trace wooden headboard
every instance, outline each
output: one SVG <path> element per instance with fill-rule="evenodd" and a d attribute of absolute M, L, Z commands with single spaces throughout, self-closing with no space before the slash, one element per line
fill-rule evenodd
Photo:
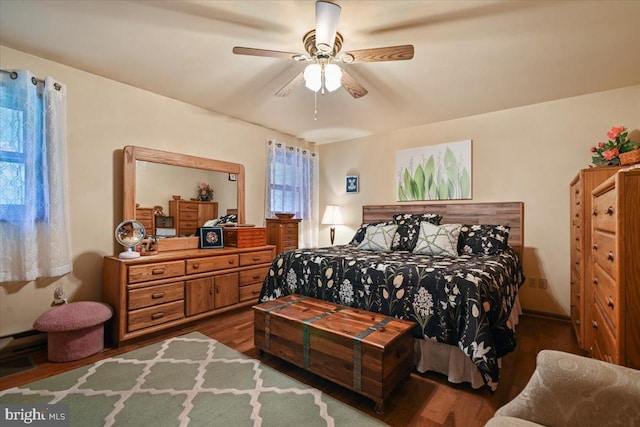
<path fill-rule="evenodd" d="M 441 223 L 508 225 L 510 230 L 508 243 L 518 254 L 522 259 L 522 251 L 524 244 L 524 204 L 520 202 L 497 202 L 493 203 L 436 203 L 384 205 L 363 205 L 363 223 L 385 221 L 391 220 L 394 214 L 401 213 L 419 214 L 426 213 L 433 213 L 443 216 Z"/>

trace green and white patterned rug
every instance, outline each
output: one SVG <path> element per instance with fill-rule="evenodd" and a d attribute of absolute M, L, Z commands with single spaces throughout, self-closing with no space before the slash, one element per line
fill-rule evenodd
<path fill-rule="evenodd" d="M 199 333 L 195 332 L 155 344 L 20 387 L 0 391 L 0 404 L 7 405 L 22 404 L 69 404 L 69 425 L 78 426 L 235 426 L 381 426 L 381 422 L 340 402 L 253 359 Z"/>

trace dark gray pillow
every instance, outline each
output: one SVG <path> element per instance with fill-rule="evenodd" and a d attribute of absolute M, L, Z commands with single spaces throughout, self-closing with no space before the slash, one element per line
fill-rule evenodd
<path fill-rule="evenodd" d="M 420 228 L 420 223 L 424 221 L 431 223 L 435 225 L 439 225 L 442 218 L 440 215 L 430 213 L 416 214 L 398 213 L 393 216 L 393 222 L 398 225 L 398 227 L 392 246 L 392 250 L 413 251 L 417 241 Z"/>
<path fill-rule="evenodd" d="M 463 225 L 460 235 L 460 253 L 492 255 L 500 253 L 508 247 L 508 241 L 510 226 L 496 225 Z"/>
<path fill-rule="evenodd" d="M 393 221 L 383 221 L 381 222 L 363 223 L 358 229 L 349 244 L 355 245 L 359 245 L 363 241 L 366 234 L 366 230 L 368 226 L 373 225 L 389 225 L 394 224 Z"/>

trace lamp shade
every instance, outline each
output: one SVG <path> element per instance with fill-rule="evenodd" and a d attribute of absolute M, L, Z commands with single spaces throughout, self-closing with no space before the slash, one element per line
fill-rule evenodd
<path fill-rule="evenodd" d="M 342 72 L 339 66 L 335 64 L 329 64 L 325 66 L 325 88 L 330 92 L 332 92 L 340 87 L 341 85 Z"/>
<path fill-rule="evenodd" d="M 340 225 L 344 223 L 339 206 L 333 205 L 327 205 L 325 209 L 324 214 L 321 221 L 321 224 L 326 225 Z"/>
<path fill-rule="evenodd" d="M 305 86 L 312 91 L 316 92 L 321 89 L 322 84 L 321 75 L 322 71 L 322 67 L 318 64 L 311 64 L 306 67 L 303 75 L 305 82 Z"/>

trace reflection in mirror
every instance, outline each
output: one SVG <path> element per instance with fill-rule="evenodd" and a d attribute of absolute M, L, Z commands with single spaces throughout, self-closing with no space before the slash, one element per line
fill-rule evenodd
<path fill-rule="evenodd" d="M 123 220 L 135 219 L 143 223 L 149 235 L 158 235 L 155 228 L 156 218 L 161 220 L 163 232 L 172 227 L 176 229 L 174 235 L 192 236 L 197 227 L 204 225 L 213 216 L 219 217 L 233 212 L 238 224 L 245 224 L 244 204 L 245 196 L 244 191 L 245 179 L 244 168 L 241 164 L 134 146 L 126 146 L 123 151 Z M 159 242 L 160 250 L 173 250 L 197 248 L 197 238 L 172 237 Z M 203 182 L 212 186 L 214 191 L 213 201 L 190 201 L 197 198 L 197 187 Z M 168 216 L 175 216 L 173 226 Z M 161 237 L 170 237 L 169 233 Z"/>
<path fill-rule="evenodd" d="M 169 215 L 169 201 L 173 200 L 173 196 L 179 196 L 183 200 L 189 200 L 197 198 L 197 186 L 201 183 L 209 184 L 214 190 L 212 201 L 217 202 L 217 211 L 219 216 L 224 215 L 229 211 L 237 211 L 237 181 L 230 181 L 228 173 L 176 166 L 143 161 L 136 161 L 136 203 L 141 207 L 153 207 L 160 206 L 165 214 Z M 205 218 L 209 221 L 217 218 Z"/>

